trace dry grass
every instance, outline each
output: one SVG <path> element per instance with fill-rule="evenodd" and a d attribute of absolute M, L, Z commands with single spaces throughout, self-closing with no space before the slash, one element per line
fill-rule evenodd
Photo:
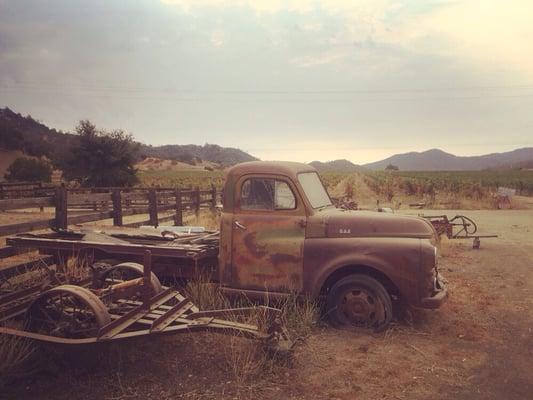
<path fill-rule="evenodd" d="M 227 337 L 223 342 L 224 357 L 227 370 L 230 371 L 237 388 L 248 391 L 252 390 L 253 382 L 260 374 L 262 378 L 272 375 L 274 370 L 280 366 L 287 367 L 290 363 L 290 356 L 273 352 L 268 349 L 262 341 L 248 339 L 237 331 Z M 291 339 L 301 341 L 308 337 L 319 318 L 319 308 L 315 302 L 308 298 L 302 298 L 293 293 L 286 298 L 273 304 L 282 311 L 282 320 L 289 332 Z M 210 277 L 205 275 L 188 282 L 184 292 L 200 309 L 221 309 L 233 307 L 256 307 L 257 303 L 245 298 L 241 298 L 231 301 L 223 294 L 219 285 L 211 282 Z M 267 328 L 266 314 L 259 311 L 244 318 L 231 315 L 227 318 L 240 322 L 257 326 L 263 329 Z"/>
<path fill-rule="evenodd" d="M 26 339 L 8 335 L 0 335 L 0 388 L 12 381 L 26 376 L 31 373 L 32 369 L 29 364 L 35 352 L 35 347 L 32 342 Z"/>

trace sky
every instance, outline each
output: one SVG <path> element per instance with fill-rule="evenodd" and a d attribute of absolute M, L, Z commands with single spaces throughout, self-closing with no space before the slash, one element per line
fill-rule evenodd
<path fill-rule="evenodd" d="M 34 117 L 49 126 L 71 132 L 80 119 L 88 119 L 103 129 L 122 129 L 133 134 L 137 140 L 153 145 L 210 143 L 240 148 L 262 159 L 303 161 L 345 159 L 361 164 L 381 159 L 397 153 L 438 148 L 459 155 L 477 155 L 533 145 L 533 1 L 358 0 L 285 0 L 140 0 L 0 0 L 0 106 Z"/>

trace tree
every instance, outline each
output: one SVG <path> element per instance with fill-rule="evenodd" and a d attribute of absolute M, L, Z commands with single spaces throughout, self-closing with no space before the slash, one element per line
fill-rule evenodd
<path fill-rule="evenodd" d="M 388 171 L 398 171 L 399 169 L 399 167 L 390 163 L 386 166 L 385 170 Z"/>
<path fill-rule="evenodd" d="M 116 130 L 109 132 L 97 129 L 89 120 L 82 120 L 76 128 L 79 140 L 73 147 L 71 152 L 61 164 L 64 172 L 64 177 L 68 180 L 75 180 L 83 186 L 130 186 L 138 182 L 134 166 L 140 146 L 134 141 L 132 136 L 120 130 Z"/>
<path fill-rule="evenodd" d="M 23 158 L 17 158 L 9 167 L 5 175 L 5 179 L 9 181 L 33 181 L 50 182 L 52 174 L 52 166 L 47 161 L 38 159 L 27 158 L 21 157 Z"/>

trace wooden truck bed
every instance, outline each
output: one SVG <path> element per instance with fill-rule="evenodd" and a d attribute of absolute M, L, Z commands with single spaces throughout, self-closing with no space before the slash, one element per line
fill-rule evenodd
<path fill-rule="evenodd" d="M 37 249 L 40 253 L 54 256 L 56 264 L 64 263 L 71 257 L 85 258 L 89 262 L 105 260 L 142 262 L 143 254 L 149 249 L 152 255 L 154 272 L 159 276 L 168 276 L 176 278 L 189 278 L 203 272 L 216 275 L 219 240 L 218 232 L 208 232 L 163 236 L 159 232 L 151 230 L 120 228 L 110 228 L 105 230 L 62 231 L 38 234 L 21 234 L 5 239 L 8 245 L 21 249 Z M 216 280 L 216 276 L 210 277 Z"/>

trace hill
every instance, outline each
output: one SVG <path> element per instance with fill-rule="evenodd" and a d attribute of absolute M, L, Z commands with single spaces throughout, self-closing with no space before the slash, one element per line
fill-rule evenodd
<path fill-rule="evenodd" d="M 326 162 L 314 161 L 308 164 L 316 168 L 320 172 L 354 172 L 359 171 L 363 168 L 345 159 L 340 159 L 338 160 L 330 161 Z"/>
<path fill-rule="evenodd" d="M 53 161 L 60 159 L 70 150 L 72 146 L 78 139 L 77 135 L 60 131 L 50 128 L 29 116 L 25 117 L 7 108 L 0 109 L 0 149 L 12 151 L 19 151 L 32 156 L 45 156 Z M 197 164 L 203 162 L 214 163 L 223 166 L 228 166 L 247 161 L 252 161 L 258 159 L 243 151 L 235 148 L 227 148 L 212 144 L 198 145 L 175 145 L 153 146 L 141 143 L 140 155 L 144 158 L 150 157 L 155 158 L 181 161 L 190 164 Z"/>
<path fill-rule="evenodd" d="M 146 156 L 154 158 L 172 160 L 176 160 L 187 163 L 207 161 L 213 163 L 223 166 L 229 166 L 248 161 L 254 161 L 258 159 L 243 151 L 237 148 L 223 147 L 212 144 L 206 144 L 202 146 L 189 144 L 191 145 L 165 145 L 156 147 L 144 145 L 141 148 L 141 153 Z"/>
<path fill-rule="evenodd" d="M 498 153 L 494 153 L 478 156 L 457 156 L 438 149 L 433 149 L 422 152 L 411 152 L 392 156 L 383 160 L 363 165 L 364 167 L 373 170 L 380 170 L 385 169 L 387 165 L 391 164 L 397 166 L 400 170 L 419 171 L 448 171 L 471 170 L 480 170 L 492 168 L 520 168 L 522 164 L 527 164 L 533 160 L 533 148 L 522 148 L 508 152 Z"/>

